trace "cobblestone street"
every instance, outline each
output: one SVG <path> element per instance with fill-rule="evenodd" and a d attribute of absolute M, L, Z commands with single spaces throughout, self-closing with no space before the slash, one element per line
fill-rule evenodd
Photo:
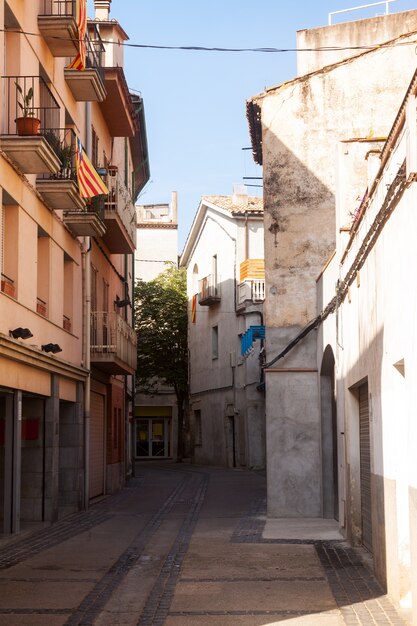
<path fill-rule="evenodd" d="M 264 538 L 265 514 L 265 479 L 257 473 L 207 468 L 169 463 L 157 465 L 149 463 L 137 465 L 136 476 L 121 493 L 101 500 L 87 512 L 77 513 L 48 528 L 44 528 L 22 538 L 0 543 L 0 626 L 7 626 L 212 626 L 271 626 L 282 623 L 290 626 L 405 625 L 357 553 L 342 541 L 291 540 Z"/>

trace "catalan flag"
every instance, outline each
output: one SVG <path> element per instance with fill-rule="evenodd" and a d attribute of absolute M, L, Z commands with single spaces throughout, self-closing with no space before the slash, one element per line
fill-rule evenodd
<path fill-rule="evenodd" d="M 87 24 L 87 19 L 86 0 L 76 0 L 76 18 L 79 40 L 79 52 L 73 60 L 67 67 L 69 69 L 76 69 L 82 71 L 86 69 L 86 48 L 85 39 Z"/>
<path fill-rule="evenodd" d="M 90 198 L 99 195 L 108 195 L 109 191 L 102 179 L 88 158 L 83 148 L 81 141 L 77 137 L 76 164 L 76 169 L 79 191 L 82 198 Z"/>
<path fill-rule="evenodd" d="M 196 310 L 197 298 L 197 294 L 194 294 L 192 298 L 191 317 L 192 324 L 196 322 Z"/>

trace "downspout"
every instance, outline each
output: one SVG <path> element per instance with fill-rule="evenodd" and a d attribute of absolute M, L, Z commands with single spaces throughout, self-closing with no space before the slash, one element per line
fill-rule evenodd
<path fill-rule="evenodd" d="M 130 433 L 130 445 L 128 454 L 130 454 L 131 462 L 131 474 L 133 478 L 135 475 L 135 438 L 136 418 L 135 414 L 136 398 L 136 377 L 135 372 L 132 376 L 132 417 Z M 132 257 L 132 326 L 135 330 L 135 255 L 133 252 Z"/>
<path fill-rule="evenodd" d="M 90 452 L 89 448 L 90 438 L 90 420 L 91 398 L 91 360 L 90 356 L 91 342 L 91 263 L 90 255 L 91 247 L 91 241 L 90 237 L 83 237 L 82 264 L 82 279 L 83 301 L 83 364 L 88 373 L 84 386 L 84 498 L 83 507 L 86 511 L 89 507 L 89 498 Z M 86 130 L 85 143 L 87 155 L 91 158 L 91 103 L 87 101 L 85 110 L 86 118 Z"/>

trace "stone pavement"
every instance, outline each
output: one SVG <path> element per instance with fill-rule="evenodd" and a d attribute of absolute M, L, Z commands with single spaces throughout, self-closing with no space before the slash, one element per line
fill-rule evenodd
<path fill-rule="evenodd" d="M 295 626 L 405 625 L 355 550 L 342 541 L 274 537 L 270 530 L 265 532 L 265 481 L 261 475 L 251 472 L 165 463 L 152 463 L 138 463 L 136 476 L 122 492 L 102 500 L 88 511 L 71 515 L 53 526 L 0 545 L 0 626 L 262 626 L 288 625 Z"/>

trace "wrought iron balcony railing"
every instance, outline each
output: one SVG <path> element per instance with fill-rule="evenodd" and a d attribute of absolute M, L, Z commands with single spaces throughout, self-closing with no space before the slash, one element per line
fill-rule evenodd
<path fill-rule="evenodd" d="M 106 200 L 105 205 L 106 218 L 113 214 L 118 215 L 131 241 L 134 243 L 136 242 L 136 213 L 135 206 L 132 200 L 130 192 L 124 184 L 121 177 L 117 171 L 109 169 L 106 183 L 109 190 L 109 195 Z"/>
<path fill-rule="evenodd" d="M 88 33 L 86 37 L 86 64 L 87 68 L 93 68 L 98 70 L 104 83 L 105 75 L 105 71 L 104 67 L 105 63 L 105 48 L 96 24 L 89 24 Z"/>
<path fill-rule="evenodd" d="M 135 330 L 116 312 L 96 311 L 91 313 L 91 362 L 101 368 L 113 373 L 131 373 L 136 369 L 137 355 L 137 336 Z"/>
<path fill-rule="evenodd" d="M 42 0 L 39 15 L 43 17 L 45 16 L 76 17 L 76 0 Z"/>
<path fill-rule="evenodd" d="M 220 278 L 218 275 L 208 275 L 199 281 L 199 305 L 207 305 L 209 306 L 221 301 Z"/>
<path fill-rule="evenodd" d="M 2 134 L 7 135 L 33 135 L 44 134 L 49 130 L 59 128 L 60 122 L 60 107 L 48 86 L 41 76 L 2 76 L 2 86 L 5 97 L 5 107 Z"/>
<path fill-rule="evenodd" d="M 56 155 L 61 162 L 61 166 L 58 172 L 47 176 L 43 176 L 43 178 L 62 179 L 67 179 L 76 180 L 76 167 L 75 163 L 76 147 L 76 136 L 73 130 L 69 128 L 51 128 L 46 130 L 42 128 L 41 132 Z"/>

